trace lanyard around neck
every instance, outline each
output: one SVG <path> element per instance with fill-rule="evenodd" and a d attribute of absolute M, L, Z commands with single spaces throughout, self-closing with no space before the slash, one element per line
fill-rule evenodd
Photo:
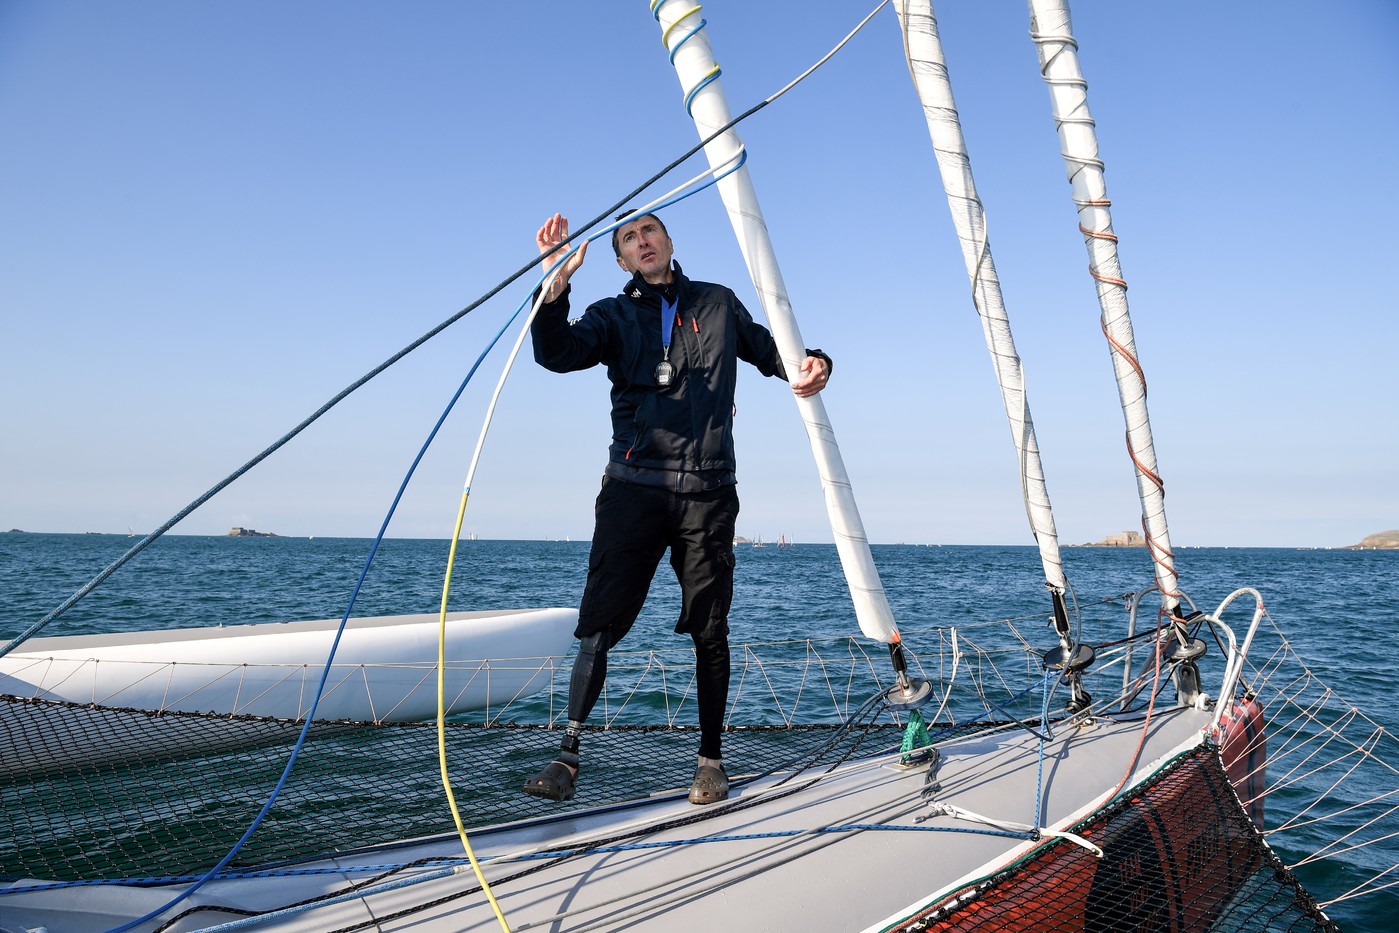
<path fill-rule="evenodd" d="M 671 342 L 672 329 L 676 315 L 676 310 L 678 298 L 674 301 L 669 301 L 662 296 L 661 335 L 664 359 L 668 360 L 669 349 Z"/>

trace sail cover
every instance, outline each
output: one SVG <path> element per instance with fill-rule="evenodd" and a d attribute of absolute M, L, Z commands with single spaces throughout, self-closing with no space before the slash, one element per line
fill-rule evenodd
<path fill-rule="evenodd" d="M 887 644 L 897 639 L 897 628 L 874 563 L 847 472 L 820 396 L 804 399 L 794 396 L 817 464 L 833 534 L 861 630 L 867 636 Z M 796 373 L 806 353 L 751 179 L 744 166 L 718 181 L 718 187 L 754 285 L 788 373 Z M 730 122 L 731 115 L 698 5 L 688 0 L 664 0 L 651 4 L 701 140 L 708 137 Z M 704 150 L 712 168 L 731 165 L 744 149 L 740 137 L 731 129 L 707 144 Z"/>
<path fill-rule="evenodd" d="M 1101 159 L 1087 99 L 1087 85 L 1080 68 L 1067 3 L 1062 0 L 1029 0 L 1032 36 L 1038 52 L 1042 76 L 1047 85 L 1081 231 L 1087 247 L 1101 310 L 1101 325 L 1109 346 L 1126 427 L 1127 446 L 1137 478 L 1144 534 L 1151 553 L 1164 610 L 1173 614 L 1181 602 L 1164 507 L 1164 485 L 1159 475 L 1146 402 L 1146 381 L 1137 357 L 1124 280 L 1122 276 Z"/>
<path fill-rule="evenodd" d="M 900 0 L 895 6 L 904 36 L 906 57 L 924 113 L 970 282 L 974 306 L 979 316 L 1003 400 L 1019 462 L 1023 497 L 1031 529 L 1039 549 L 1048 587 L 1062 597 L 1067 588 L 1048 491 L 1029 406 L 1022 363 L 1015 346 L 987 236 L 986 214 L 978 196 L 954 99 L 933 8 L 929 0 Z"/>

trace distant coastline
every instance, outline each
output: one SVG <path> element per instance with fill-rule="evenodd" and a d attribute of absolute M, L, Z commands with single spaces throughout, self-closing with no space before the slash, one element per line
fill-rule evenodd
<path fill-rule="evenodd" d="M 1368 536 L 1356 545 L 1352 545 L 1347 549 L 1356 550 L 1383 549 L 1394 549 L 1399 550 L 1399 529 L 1382 532 Z"/>
<path fill-rule="evenodd" d="M 1338 546 L 1335 550 L 1399 550 L 1399 528 L 1370 535 L 1357 544 Z M 1129 530 L 1120 534 L 1110 535 L 1101 541 L 1079 545 L 1083 547 L 1146 547 L 1146 541 L 1140 532 Z"/>
<path fill-rule="evenodd" d="M 1318 550 L 1388 550 L 1399 551 L 1399 528 L 1366 536 L 1359 543 L 1347 545 L 1242 545 L 1201 545 L 1177 544 L 1176 547 L 1249 547 Z M 1145 547 L 1146 543 L 1140 532 L 1126 531 L 1119 534 L 1110 535 L 1100 541 L 1066 545 L 1068 547 L 1102 547 L 1106 548 Z M 138 536 L 131 533 L 107 532 L 38 532 L 17 528 L 10 528 L 0 534 L 20 535 L 63 534 L 108 535 L 131 538 Z M 279 538 L 284 537 L 274 532 L 264 532 L 240 526 L 235 526 L 219 537 L 244 537 Z M 757 542 L 744 536 L 735 536 L 734 545 L 750 545 Z M 168 532 L 177 537 L 198 537 L 206 535 Z M 1031 544 L 1016 543 L 995 546 L 1035 546 Z M 490 540 L 555 540 L 551 539 L 522 539 L 503 538 Z M 811 545 L 830 544 L 830 542 L 811 541 Z M 958 546 L 938 544 L 913 546 Z M 876 546 L 887 546 L 876 542 L 870 542 Z M 898 545 L 907 543 L 900 541 L 891 544 Z M 310 538 L 322 537 L 311 534 Z"/>

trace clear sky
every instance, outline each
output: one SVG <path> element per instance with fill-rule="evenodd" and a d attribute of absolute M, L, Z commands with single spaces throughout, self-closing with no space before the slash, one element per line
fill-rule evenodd
<path fill-rule="evenodd" d="M 531 259 L 534 231 L 552 210 L 590 219 L 696 140 L 646 2 L 259 2 L 0 0 L 0 530 L 147 532 L 281 435 L 331 396 Z M 1142 359 L 1173 541 L 1178 545 L 1343 546 L 1399 524 L 1399 436 L 1395 256 L 1399 251 L 1399 5 L 1387 0 L 1249 3 L 1078 1 L 1073 8 Z M 872 542 L 1031 544 L 1007 428 L 891 8 L 812 78 L 739 129 L 803 337 L 838 361 L 825 401 Z M 1061 541 L 1079 544 L 1138 526 L 1140 512 L 1093 288 L 1022 1 L 946 0 L 937 6 L 962 121 L 1029 390 Z M 523 280 L 373 381 L 175 530 L 219 534 L 236 524 L 286 535 L 373 536 L 405 470 L 485 341 L 529 293 Z M 507 383 L 472 491 L 465 530 L 490 538 L 586 538 L 609 435 L 604 374 L 550 375 L 525 356 Z M 815 468 L 787 388 L 749 372 L 739 384 L 740 534 L 831 541 Z M 706 0 L 704 12 L 734 113 L 768 96 L 820 57 L 874 6 L 874 0 Z M 447 537 L 502 353 L 469 385 L 405 498 L 390 535 Z M 729 284 L 762 316 L 716 193 L 709 191 L 664 214 L 687 274 Z M 614 293 L 624 281 L 601 243 L 574 281 L 580 298 Z M 699 171 L 693 160 L 664 187 Z"/>

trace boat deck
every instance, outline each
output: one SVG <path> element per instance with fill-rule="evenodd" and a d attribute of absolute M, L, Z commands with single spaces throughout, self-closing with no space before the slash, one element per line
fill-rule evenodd
<path fill-rule="evenodd" d="M 736 784 L 729 802 L 702 808 L 689 804 L 682 789 L 632 803 L 560 814 L 475 832 L 470 841 L 512 930 L 690 930 L 703 928 L 877 930 L 1034 844 L 970 819 L 929 814 L 925 766 L 902 767 L 895 755 L 847 763 L 827 773 L 812 769 Z M 1210 713 L 1183 709 L 1156 712 L 1144 731 L 1145 719 L 1106 720 L 1058 730 L 1039 756 L 1036 740 L 1026 729 L 955 741 L 942 746 L 934 801 L 1021 829 L 1032 821 L 1038 787 L 1042 787 L 1042 825 L 1069 824 L 1117 786 L 1133 761 L 1142 774 L 1199 740 Z M 169 914 L 209 905 L 164 928 L 173 932 L 204 929 L 239 917 L 212 905 L 264 912 L 345 888 L 351 881 L 367 885 L 361 897 L 257 922 L 256 930 L 335 930 L 462 931 L 500 928 L 469 864 L 449 873 L 437 859 L 462 859 L 459 840 L 439 840 L 362 850 L 331 860 L 293 866 L 327 873 L 212 882 Z M 5 900 L 9 912 L 31 925 L 44 922 L 52 932 L 99 930 L 167 902 L 171 890 L 101 887 L 66 891 L 63 911 L 39 910 L 43 895 L 14 895 Z M 586 764 L 579 794 L 585 804 L 588 790 Z"/>

